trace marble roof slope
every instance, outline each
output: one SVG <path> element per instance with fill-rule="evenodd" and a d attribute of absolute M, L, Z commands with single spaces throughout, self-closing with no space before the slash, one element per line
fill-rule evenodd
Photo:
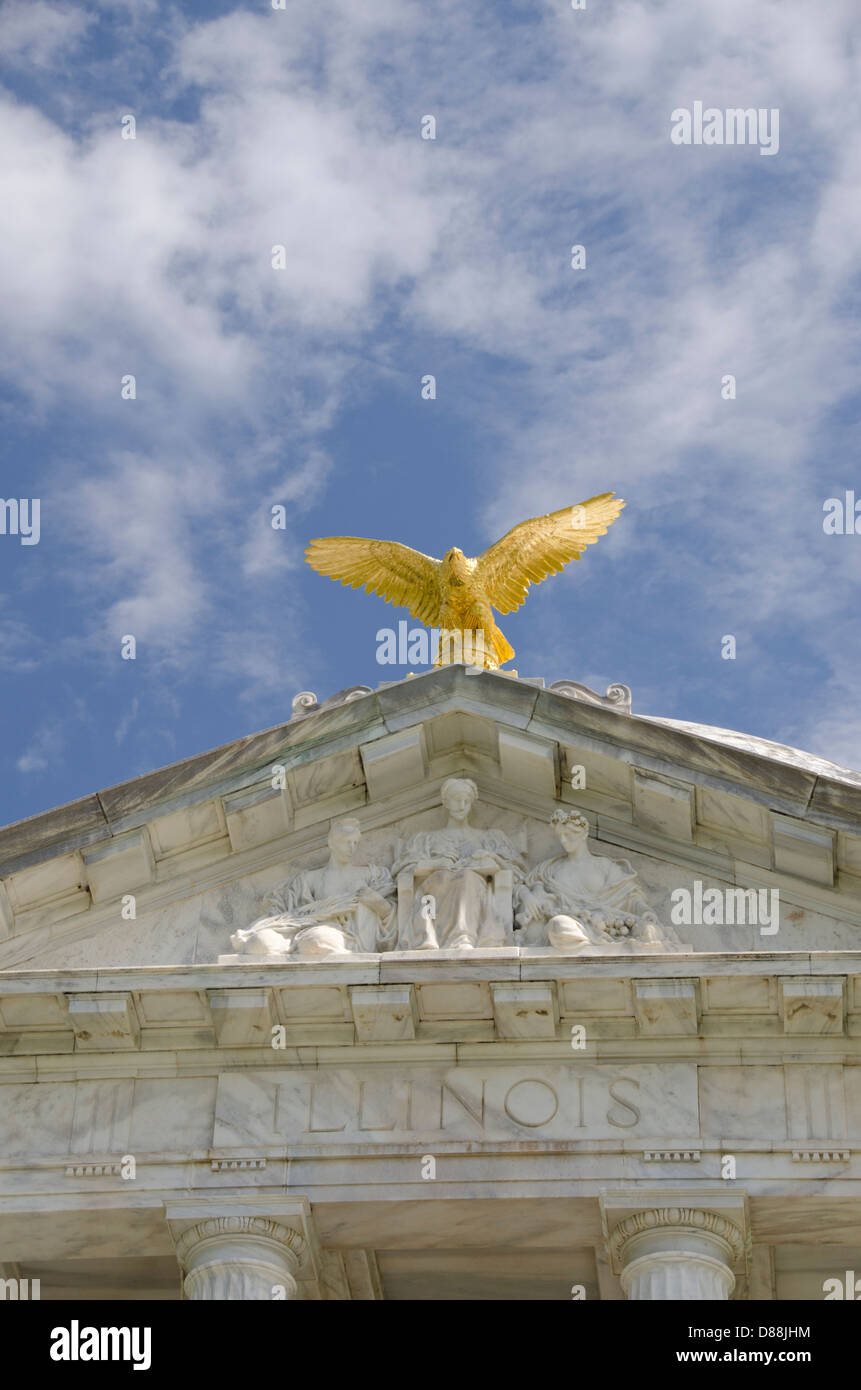
<path fill-rule="evenodd" d="M 793 766 L 855 786 L 861 786 L 861 772 L 844 766 L 797 748 L 762 737 L 720 727 L 655 716 L 639 716 L 646 721 L 682 731 L 708 740 L 777 759 Z"/>

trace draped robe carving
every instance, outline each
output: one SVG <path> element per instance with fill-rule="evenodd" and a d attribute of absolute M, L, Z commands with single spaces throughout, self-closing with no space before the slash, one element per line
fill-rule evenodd
<path fill-rule="evenodd" d="M 268 894 L 264 904 L 267 913 L 246 930 L 240 930 L 231 938 L 234 949 L 245 954 L 272 956 L 291 953 L 314 956 L 345 952 L 375 953 L 392 947 L 395 934 L 394 883 L 388 869 L 375 865 L 364 866 L 351 863 L 361 836 L 357 821 L 347 820 L 334 825 L 329 837 L 330 857 L 327 866 L 298 871 Z"/>
<path fill-rule="evenodd" d="M 500 871 L 510 870 L 518 879 L 523 874 L 520 854 L 501 830 L 471 828 L 467 819 L 478 792 L 471 779 L 449 779 L 441 788 L 441 797 L 449 815 L 448 825 L 442 829 L 419 832 L 398 847 L 393 872 L 396 877 L 406 869 L 412 870 L 417 882 L 411 913 L 399 932 L 397 949 L 467 949 L 477 946 L 496 946 L 511 943 L 511 924 L 497 916 L 491 882 Z"/>
<path fill-rule="evenodd" d="M 661 925 L 644 895 L 635 872 L 627 860 L 617 861 L 593 855 L 587 846 L 589 823 L 581 814 L 558 811 L 551 820 L 565 852 L 536 865 L 515 889 L 515 918 L 519 927 L 518 936 L 525 946 L 549 944 L 565 952 L 591 954 L 681 949 L 673 931 Z"/>

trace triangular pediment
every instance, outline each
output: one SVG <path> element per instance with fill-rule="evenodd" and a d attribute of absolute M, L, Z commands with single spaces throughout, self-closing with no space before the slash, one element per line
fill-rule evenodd
<path fill-rule="evenodd" d="M 451 667 L 371 691 L 358 686 L 322 708 L 309 696 L 288 722 L 0 831 L 0 968 L 39 969 L 217 964 L 235 932 L 258 916 L 267 893 L 296 868 L 323 864 L 331 824 L 346 815 L 358 818 L 363 836 L 356 862 L 394 865 L 397 841 L 444 826 L 440 791 L 447 778 L 468 777 L 479 791 L 471 822 L 478 829 L 497 829 L 515 843 L 527 869 L 560 850 L 549 820 L 559 808 L 577 809 L 589 819 L 591 853 L 629 864 L 657 916 L 668 921 L 674 892 L 745 890 L 780 894 L 780 932 L 762 932 L 760 923 L 691 922 L 675 931 L 695 952 L 856 948 L 861 926 L 861 777 L 774 746 L 629 714 L 623 698 L 594 696 L 571 682 L 556 690 L 502 675 Z"/>

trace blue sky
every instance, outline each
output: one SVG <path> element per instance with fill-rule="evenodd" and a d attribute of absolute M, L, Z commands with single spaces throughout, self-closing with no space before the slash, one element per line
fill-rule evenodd
<path fill-rule="evenodd" d="M 634 711 L 746 730 L 860 767 L 858 537 L 823 533 L 823 502 L 861 486 L 858 453 L 861 262 L 861 14 L 854 1 L 712 0 L 494 3 L 326 0 L 172 3 L 161 0 L 8 0 L 0 9 L 0 262 L 2 497 L 41 499 L 40 543 L 0 534 L 0 822 L 15 820 L 288 718 L 294 694 L 400 678 L 407 669 L 376 664 L 376 630 L 408 615 L 315 575 L 301 560 L 308 538 L 338 533 L 398 539 L 437 556 L 453 543 L 475 555 L 518 521 L 612 489 L 629 504 L 607 536 L 502 623 L 522 675 L 632 686 Z M 779 109 L 779 149 L 672 144 L 671 112 L 699 101 L 708 107 Z M 571 245 L 586 245 L 586 270 L 571 269 Z M 288 508 L 287 530 L 271 528 L 274 504 Z M 420 399 L 424 374 L 436 376 L 436 400 Z M 121 659 L 123 635 L 136 636 L 136 660 Z M 736 660 L 720 658 L 724 635 L 736 636 Z M 136 376 L 136 399 L 120 399 L 124 375 Z M 272 246 L 286 246 L 286 268 L 272 270 Z M 436 117 L 436 140 L 420 138 L 426 114 Z M 136 139 L 121 139 L 122 117 L 133 114 Z M 736 376 L 736 400 L 722 399 L 721 381 Z"/>

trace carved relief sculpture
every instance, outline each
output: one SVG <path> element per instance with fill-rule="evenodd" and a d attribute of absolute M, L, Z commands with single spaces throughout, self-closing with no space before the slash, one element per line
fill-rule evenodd
<path fill-rule="evenodd" d="M 247 955 L 316 957 L 345 952 L 375 953 L 392 946 L 395 936 L 394 883 L 388 870 L 377 865 L 363 866 L 352 863 L 361 838 L 360 824 L 352 817 L 333 824 L 328 839 L 330 854 L 325 867 L 300 870 L 271 892 L 265 902 L 267 913 L 245 930 L 239 930 L 230 938 L 235 951 Z"/>
<path fill-rule="evenodd" d="M 464 949 L 512 944 L 512 890 L 515 879 L 522 877 L 522 861 L 517 850 L 500 830 L 472 828 L 468 818 L 478 794 L 472 779 L 450 778 L 441 787 L 441 800 L 449 815 L 446 828 L 417 833 L 397 849 L 393 871 L 398 881 L 399 909 L 398 950 Z"/>
<path fill-rule="evenodd" d="M 444 828 L 418 832 L 394 845 L 394 869 L 353 863 L 362 836 L 358 820 L 349 817 L 334 824 L 329 832 L 329 861 L 324 867 L 300 869 L 267 895 L 264 916 L 230 938 L 235 951 L 244 956 L 313 958 L 335 954 L 414 950 L 460 950 L 516 944 L 528 948 L 549 946 L 570 954 L 610 954 L 685 950 L 671 928 L 660 923 L 645 897 L 630 862 L 593 855 L 588 847 L 589 823 L 580 812 L 559 809 L 550 820 L 564 852 L 525 871 L 521 853 L 501 829 L 472 827 L 468 821 L 478 794 L 472 779 L 450 777 L 441 787 L 441 800 L 449 818 Z"/>
<path fill-rule="evenodd" d="M 673 951 L 682 949 L 671 929 L 662 927 L 645 898 L 630 863 L 592 855 L 588 847 L 589 821 L 578 812 L 557 810 L 550 819 L 565 853 L 537 864 L 515 890 L 515 914 L 520 942 L 529 947 L 549 944 L 566 953 L 590 954 L 647 951 Z"/>

